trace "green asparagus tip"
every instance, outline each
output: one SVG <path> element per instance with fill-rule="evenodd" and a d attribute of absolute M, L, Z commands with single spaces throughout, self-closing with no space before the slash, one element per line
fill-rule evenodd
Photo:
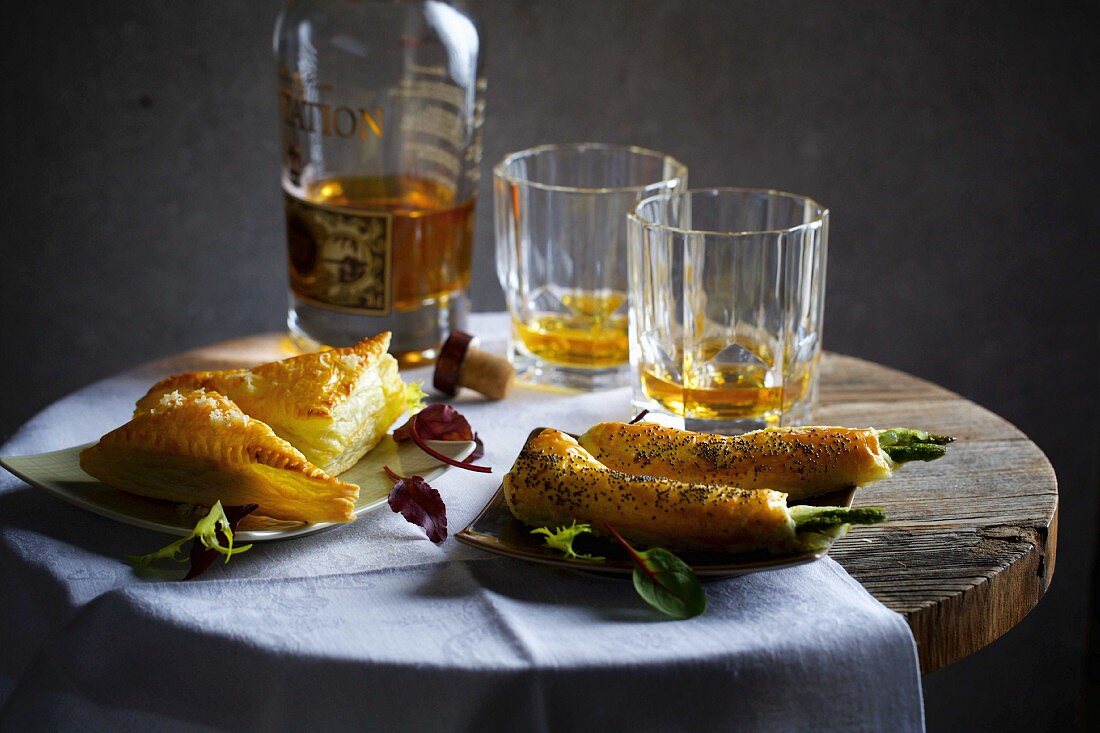
<path fill-rule="evenodd" d="M 919 430 L 904 428 L 892 428 L 878 431 L 879 443 L 883 450 L 896 463 L 903 463 L 911 461 L 930 461 L 942 457 L 946 452 L 944 446 L 954 441 L 955 437 L 934 434 Z"/>
<path fill-rule="evenodd" d="M 946 446 L 934 444 L 916 444 L 908 446 L 887 446 L 882 449 L 895 463 L 900 464 L 913 461 L 930 461 L 938 459 L 946 454 Z"/>
<path fill-rule="evenodd" d="M 790 507 L 790 513 L 798 532 L 820 531 L 846 524 L 874 524 L 886 522 L 886 515 L 883 509 L 878 507 L 861 507 L 855 508 L 801 505 Z"/>

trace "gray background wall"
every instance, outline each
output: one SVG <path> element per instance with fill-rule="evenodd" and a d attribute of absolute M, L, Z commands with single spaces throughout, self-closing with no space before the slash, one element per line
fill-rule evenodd
<path fill-rule="evenodd" d="M 1062 505 L 1058 565 L 1051 593 L 1020 625 L 992 647 L 924 680 L 930 729 L 1064 730 L 1076 720 L 1084 675 L 1085 630 L 1096 524 L 1098 282 L 1097 3 L 753 1 L 483 1 L 473 4 L 483 20 L 489 85 L 485 167 L 477 237 L 475 309 L 500 309 L 503 302 L 493 272 L 488 166 L 505 152 L 535 143 L 580 140 L 628 142 L 669 151 L 690 165 L 693 184 L 769 186 L 809 194 L 833 209 L 825 346 L 904 369 L 957 391 L 1015 422 L 1048 453 L 1060 477 Z M 269 38 L 277 1 L 73 3 L 41 0 L 8 12 L 4 55 L 2 285 L 0 289 L 0 439 L 59 395 L 144 360 L 218 339 L 281 327 L 285 303 L 275 93 Z"/>

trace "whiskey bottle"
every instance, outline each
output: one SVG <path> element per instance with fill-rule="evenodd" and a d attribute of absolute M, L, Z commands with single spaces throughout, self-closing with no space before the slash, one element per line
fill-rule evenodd
<path fill-rule="evenodd" d="M 479 34 L 473 17 L 458 4 L 433 0 L 293 0 L 284 6 L 276 25 L 274 39 L 279 88 L 279 111 L 290 289 L 288 326 L 292 340 L 302 349 L 347 345 L 379 331 L 392 331 L 391 350 L 403 366 L 431 362 L 447 332 L 464 328 L 473 243 L 474 213 L 479 172 L 485 85 Z"/>

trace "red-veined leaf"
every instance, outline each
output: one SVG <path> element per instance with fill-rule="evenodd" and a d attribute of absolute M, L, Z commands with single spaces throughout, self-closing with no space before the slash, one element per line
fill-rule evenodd
<path fill-rule="evenodd" d="M 413 440 L 418 447 L 433 458 L 449 465 L 475 472 L 484 473 L 492 473 L 491 467 L 485 466 L 478 466 L 466 461 L 461 461 L 450 457 L 436 450 L 427 444 L 423 438 L 419 433 L 419 421 L 414 417 L 410 424 Z"/>
<path fill-rule="evenodd" d="M 421 438 L 428 440 L 459 441 L 474 441 L 474 433 L 466 418 L 449 404 L 437 403 L 428 406 L 414 415 L 403 425 L 393 432 L 394 441 L 401 442 L 413 439 L 412 424 L 415 419 L 417 431 Z"/>
<path fill-rule="evenodd" d="M 399 513 L 408 521 L 421 527 L 432 542 L 437 544 L 443 542 L 447 536 L 447 528 L 446 507 L 439 493 L 426 482 L 421 476 L 399 477 L 389 495 L 388 502 L 390 507 L 394 512 Z M 396 475 L 387 468 L 386 472 L 392 476 Z"/>
<path fill-rule="evenodd" d="M 636 551 L 609 523 L 603 525 L 626 550 L 635 564 L 633 575 L 633 583 L 636 591 L 649 605 L 674 618 L 687 619 L 701 614 L 706 608 L 706 596 L 702 584 L 689 566 L 672 553 L 662 548 L 654 547 L 644 551 Z"/>

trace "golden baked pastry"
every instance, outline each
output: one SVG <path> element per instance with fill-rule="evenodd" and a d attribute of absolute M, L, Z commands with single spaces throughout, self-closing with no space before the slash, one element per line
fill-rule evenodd
<path fill-rule="evenodd" d="M 766 489 L 749 490 L 728 486 L 689 483 L 671 479 L 627 474 L 604 466 L 568 434 L 547 428 L 528 440 L 503 482 L 506 503 L 516 519 L 535 527 L 558 527 L 576 521 L 590 523 L 596 533 L 605 532 L 605 522 L 629 539 L 670 549 L 697 550 L 731 553 L 762 550 L 778 554 L 821 549 L 852 524 L 883 522 L 885 517 L 879 509 L 807 506 L 788 507 L 785 493 Z"/>
<path fill-rule="evenodd" d="M 156 384 L 137 404 L 136 416 L 156 405 L 165 393 L 203 389 L 215 391 L 231 399 L 246 414 L 269 425 L 275 433 L 301 451 L 308 460 L 329 474 L 336 475 L 348 469 L 380 441 L 394 421 L 410 406 L 409 391 L 421 394 L 418 388 L 406 386 L 399 377 L 396 360 L 386 352 L 390 341 L 390 332 L 385 332 L 351 346 L 303 355 L 246 369 L 194 372 L 169 377 Z"/>
<path fill-rule="evenodd" d="M 80 454 L 81 469 L 99 480 L 129 492 L 157 499 L 210 506 L 219 500 L 225 505 L 259 503 L 257 513 L 271 518 L 309 522 L 345 522 L 354 520 L 353 510 L 360 488 L 327 475 L 263 423 L 244 414 L 233 402 L 218 393 L 199 389 L 185 393 L 177 390 L 164 393 L 157 402 L 126 424 L 104 435 L 98 443 Z"/>
<path fill-rule="evenodd" d="M 903 428 L 885 430 L 819 426 L 768 428 L 734 436 L 704 434 L 647 423 L 634 424 L 608 422 L 596 424 L 579 437 L 579 444 L 606 466 L 635 475 L 646 475 L 697 483 L 728 485 L 748 489 L 767 488 L 787 493 L 795 501 L 852 486 L 861 486 L 890 477 L 902 463 L 914 460 L 933 460 L 945 454 L 944 445 L 954 439 Z"/>

